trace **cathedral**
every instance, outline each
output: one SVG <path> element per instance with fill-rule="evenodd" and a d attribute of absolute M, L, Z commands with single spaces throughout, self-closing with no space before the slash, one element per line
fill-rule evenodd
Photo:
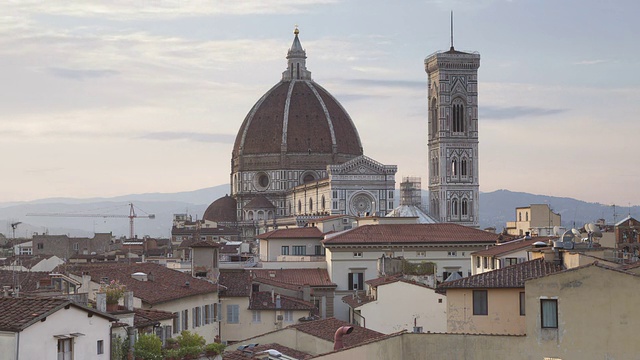
<path fill-rule="evenodd" d="M 333 215 L 363 216 L 368 215 L 384 216 L 394 208 L 395 176 L 398 166 L 382 164 L 364 155 L 362 144 L 356 126 L 343 106 L 326 90 L 313 80 L 306 66 L 306 52 L 300 42 L 298 29 L 296 27 L 292 44 L 287 54 L 287 68 L 282 74 L 281 80 L 263 95 L 248 112 L 237 134 L 231 155 L 230 194 L 213 202 L 204 213 L 203 219 L 240 229 L 242 238 L 251 239 L 256 235 L 278 227 L 302 226 L 311 220 Z"/>

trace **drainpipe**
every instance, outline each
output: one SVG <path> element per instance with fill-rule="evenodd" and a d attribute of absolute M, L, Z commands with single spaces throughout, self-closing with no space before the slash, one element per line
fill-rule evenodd
<path fill-rule="evenodd" d="M 343 326 L 339 328 L 338 328 L 334 336 L 334 350 L 338 350 L 344 347 L 343 341 L 342 340 L 343 336 L 349 334 L 353 331 L 354 327 L 352 326 Z"/>
<path fill-rule="evenodd" d="M 16 350 L 16 360 L 20 359 L 19 358 L 19 350 L 20 336 L 20 332 L 17 332 Z"/>

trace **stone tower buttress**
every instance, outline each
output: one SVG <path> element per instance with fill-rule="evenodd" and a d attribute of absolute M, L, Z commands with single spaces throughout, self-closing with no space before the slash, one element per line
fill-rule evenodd
<path fill-rule="evenodd" d="M 442 222 L 451 222 L 473 227 L 479 227 L 478 128 L 478 105 L 477 72 L 480 65 L 480 55 L 476 52 L 464 52 L 455 50 L 453 46 L 447 51 L 436 52 L 425 59 L 425 70 L 428 75 L 428 110 L 429 213 L 436 219 Z"/>

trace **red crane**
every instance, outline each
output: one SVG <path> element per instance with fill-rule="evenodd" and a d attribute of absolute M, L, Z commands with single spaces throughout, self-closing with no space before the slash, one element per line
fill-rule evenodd
<path fill-rule="evenodd" d="M 130 210 L 128 215 L 110 214 L 106 214 L 72 213 L 29 213 L 25 216 L 36 216 L 59 217 L 90 217 L 113 218 L 129 218 L 130 226 L 130 239 L 134 239 L 134 218 L 144 218 L 155 219 L 155 214 L 137 215 L 133 204 L 129 203 Z"/>

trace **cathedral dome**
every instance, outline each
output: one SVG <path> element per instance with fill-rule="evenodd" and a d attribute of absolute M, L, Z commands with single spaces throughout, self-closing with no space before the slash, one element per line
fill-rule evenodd
<path fill-rule="evenodd" d="M 293 43 L 287 54 L 288 66 L 282 76 L 282 80 L 261 97 L 246 116 L 238 132 L 233 149 L 233 171 L 239 170 L 312 168 L 323 169 L 329 164 L 338 164 L 363 154 L 361 142 L 356 128 L 347 112 L 331 94 L 311 79 L 311 73 L 306 68 L 306 53 L 302 48 L 296 31 Z"/>
<path fill-rule="evenodd" d="M 203 218 L 205 220 L 216 222 L 237 222 L 237 213 L 236 211 L 237 203 L 235 199 L 227 195 L 223 197 L 218 199 L 211 203 L 204 213 Z"/>

